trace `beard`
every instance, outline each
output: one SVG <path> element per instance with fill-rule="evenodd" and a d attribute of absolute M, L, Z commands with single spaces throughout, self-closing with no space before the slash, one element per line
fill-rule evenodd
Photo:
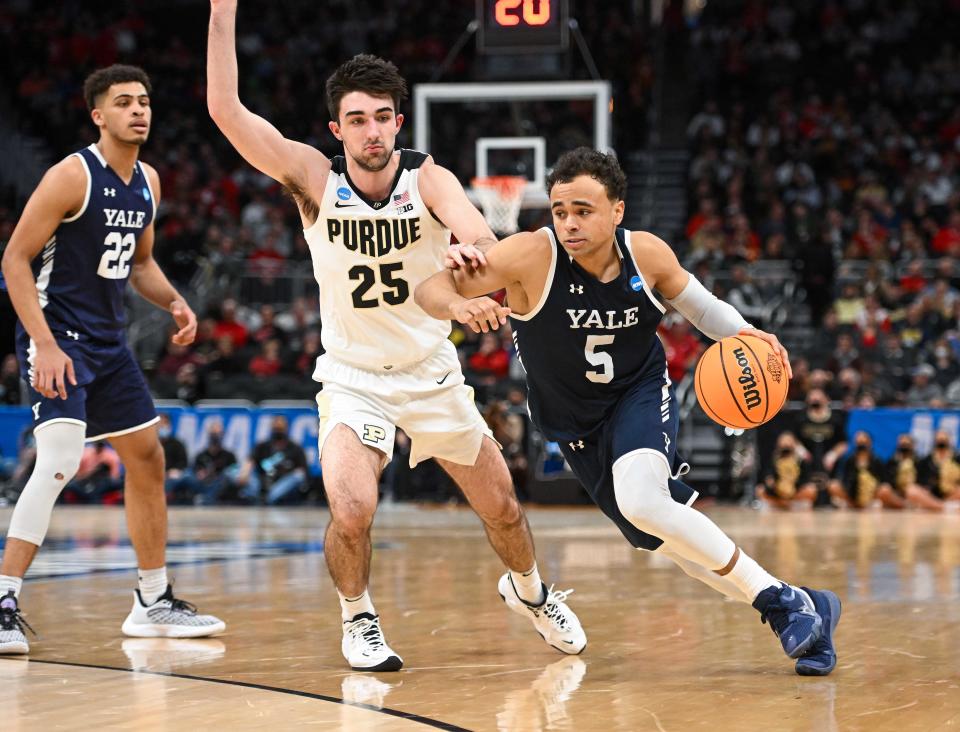
<path fill-rule="evenodd" d="M 378 172 L 384 169 L 389 163 L 394 151 L 393 148 L 389 150 L 385 149 L 381 153 L 362 156 L 358 156 L 351 153 L 351 156 L 358 165 L 364 170 L 368 172 Z"/>

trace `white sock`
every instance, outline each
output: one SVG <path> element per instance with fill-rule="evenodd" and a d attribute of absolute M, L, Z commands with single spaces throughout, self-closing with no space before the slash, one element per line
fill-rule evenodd
<path fill-rule="evenodd" d="M 138 581 L 140 594 L 144 604 L 148 606 L 153 604 L 163 595 L 167 588 L 168 584 L 167 574 L 165 566 L 159 568 L 150 570 L 138 569 Z"/>
<path fill-rule="evenodd" d="M 371 599 L 367 590 L 365 589 L 362 594 L 354 598 L 348 598 L 338 590 L 338 594 L 340 601 L 343 621 L 347 622 L 351 620 L 359 614 L 366 613 L 373 615 L 377 614 Z"/>
<path fill-rule="evenodd" d="M 521 599 L 530 604 L 536 606 L 542 604 L 545 600 L 543 589 L 543 583 L 539 574 L 536 562 L 531 569 L 525 572 L 516 572 L 510 569 L 510 575 L 514 586 Z"/>
<path fill-rule="evenodd" d="M 0 597 L 4 596 L 11 590 L 13 590 L 15 597 L 19 597 L 22 586 L 23 579 L 20 577 L 0 575 Z"/>
<path fill-rule="evenodd" d="M 778 588 L 784 584 L 771 575 L 741 549 L 739 557 L 734 567 L 726 576 L 745 594 L 753 601 L 760 592 L 772 586 Z"/>

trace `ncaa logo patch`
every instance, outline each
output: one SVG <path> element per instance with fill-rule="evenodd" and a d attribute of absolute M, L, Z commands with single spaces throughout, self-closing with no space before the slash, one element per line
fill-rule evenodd
<path fill-rule="evenodd" d="M 638 292 L 643 289 L 643 281 L 639 276 L 635 275 L 630 279 L 629 283 L 632 289 L 636 292 Z"/>
<path fill-rule="evenodd" d="M 343 201 L 349 200 L 352 196 L 352 192 L 349 188 L 345 187 L 339 187 L 336 192 L 338 198 Z"/>
<path fill-rule="evenodd" d="M 144 187 L 142 190 L 142 194 L 144 199 L 149 201 L 150 199 L 150 194 L 148 188 Z"/>

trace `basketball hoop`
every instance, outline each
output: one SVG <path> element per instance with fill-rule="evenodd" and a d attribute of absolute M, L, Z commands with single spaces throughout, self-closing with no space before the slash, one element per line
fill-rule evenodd
<path fill-rule="evenodd" d="M 473 189 L 489 224 L 495 233 L 508 235 L 518 231 L 518 218 L 528 180 L 521 176 L 489 176 L 472 180 Z"/>

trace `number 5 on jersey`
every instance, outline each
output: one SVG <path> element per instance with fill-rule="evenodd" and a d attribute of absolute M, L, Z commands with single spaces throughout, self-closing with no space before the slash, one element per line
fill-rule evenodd
<path fill-rule="evenodd" d="M 609 383 L 614 377 L 614 365 L 612 355 L 606 352 L 595 350 L 599 347 L 611 345 L 615 340 L 615 335 L 588 335 L 584 351 L 587 362 L 594 366 L 600 367 L 600 370 L 587 370 L 585 375 L 588 380 L 595 383 Z"/>
<path fill-rule="evenodd" d="M 109 232 L 104 241 L 104 246 L 107 247 L 102 256 L 97 271 L 98 275 L 107 279 L 125 279 L 130 273 L 129 261 L 133 255 L 136 245 L 136 240 L 133 233 Z"/>

